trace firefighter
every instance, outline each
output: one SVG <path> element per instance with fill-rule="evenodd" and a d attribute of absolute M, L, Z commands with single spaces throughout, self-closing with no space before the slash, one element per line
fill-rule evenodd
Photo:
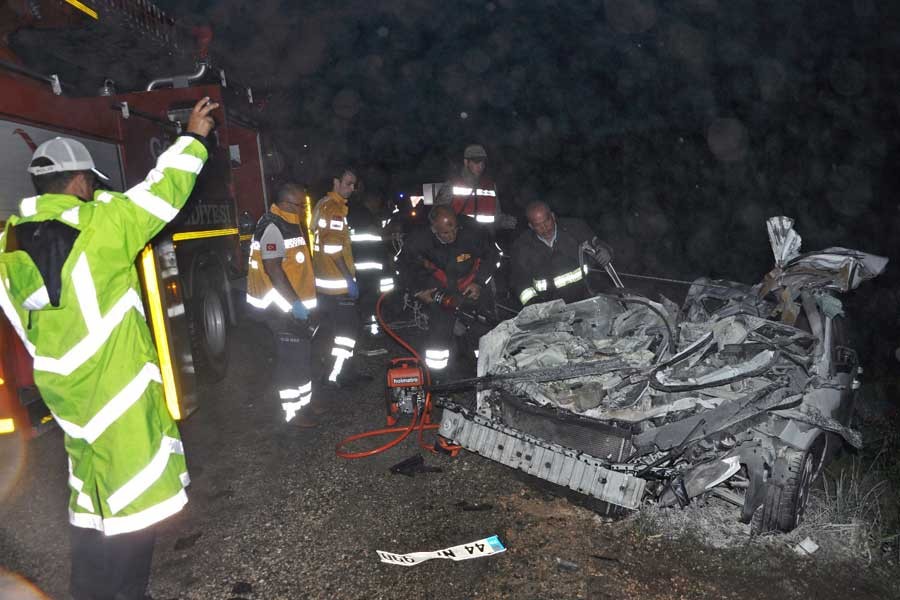
<path fill-rule="evenodd" d="M 306 189 L 294 184 L 286 184 L 278 191 L 277 200 L 259 221 L 252 236 L 247 284 L 247 302 L 256 309 L 259 318 L 272 332 L 276 342 L 276 362 L 275 383 L 287 422 L 293 422 L 300 427 L 314 427 L 318 424 L 306 411 L 312 400 L 310 364 L 310 339 L 308 323 L 310 313 L 317 305 L 314 275 L 309 250 L 300 224 L 305 208 Z M 320 403 L 308 408 L 320 414 Z"/>
<path fill-rule="evenodd" d="M 315 273 L 315 283 L 319 298 L 321 317 L 331 323 L 333 330 L 333 342 L 330 353 L 333 358 L 332 366 L 324 382 L 327 387 L 345 387 L 358 383 L 364 378 L 354 373 L 344 372 L 347 363 L 353 357 L 359 325 L 357 306 L 359 292 L 347 218 L 348 212 L 348 199 L 356 189 L 357 177 L 352 169 L 344 168 L 335 172 L 332 182 L 333 189 L 316 203 L 312 216 L 314 247 L 313 261 Z"/>
<path fill-rule="evenodd" d="M 350 228 L 350 238 L 360 292 L 359 306 L 363 320 L 363 333 L 373 338 L 381 335 L 375 312 L 375 304 L 380 293 L 388 292 L 393 288 L 392 265 L 387 259 L 386 243 L 383 238 L 383 227 L 388 222 L 383 207 L 383 199 L 378 193 L 370 191 L 363 194 L 363 202 L 351 204 L 349 208 L 348 221 Z"/>
<path fill-rule="evenodd" d="M 452 178 L 441 187 L 435 200 L 435 205 L 450 205 L 457 215 L 463 214 L 472 218 L 479 224 L 488 226 L 492 232 L 495 229 L 514 229 L 516 225 L 516 218 L 502 213 L 495 185 L 485 174 L 487 154 L 482 145 L 468 145 L 464 151 L 462 168 L 458 177 Z"/>
<path fill-rule="evenodd" d="M 455 306 L 471 307 L 481 313 L 493 313 L 492 300 L 488 287 L 499 262 L 499 252 L 470 217 L 458 216 L 449 206 L 434 206 L 429 213 L 430 228 L 417 229 L 411 232 L 398 257 L 400 277 L 405 287 L 414 293 L 416 298 L 427 306 L 428 325 L 423 354 L 427 366 L 439 377 L 449 365 L 460 371 L 463 360 L 452 347 L 454 330 L 458 332 Z"/>
<path fill-rule="evenodd" d="M 542 302 L 560 298 L 568 303 L 583 299 L 589 296 L 579 255 L 581 245 L 593 239 L 594 234 L 582 219 L 558 219 L 545 203 L 537 201 L 527 205 L 526 214 L 529 230 L 522 233 L 511 248 L 513 290 L 523 306 L 533 302 Z"/>
<path fill-rule="evenodd" d="M 96 177 L 103 179 L 86 147 L 76 140 L 56 137 L 38 146 L 28 169 L 38 195 L 21 201 L 18 215 L 10 217 L 0 241 L 0 305 L 33 358 L 34 382 L 63 433 L 68 456 L 72 561 L 70 591 L 75 600 L 102 598 L 144 599 L 149 579 L 156 523 L 178 512 L 188 500 L 184 489 L 189 481 L 180 433 L 165 404 L 157 355 L 146 321 L 134 262 L 139 252 L 183 207 L 208 156 L 206 137 L 215 123 L 209 114 L 219 106 L 205 97 L 193 107 L 186 131 L 161 156 L 145 180 L 123 193 L 96 190 Z"/>

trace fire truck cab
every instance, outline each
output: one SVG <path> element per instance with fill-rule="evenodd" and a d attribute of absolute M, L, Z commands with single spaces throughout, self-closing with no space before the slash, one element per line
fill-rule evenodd
<path fill-rule="evenodd" d="M 37 145 L 55 136 L 73 137 L 86 145 L 99 169 L 111 178 L 108 187 L 121 192 L 140 182 L 185 125 L 195 100 L 206 95 L 223 106 L 214 115 L 218 123 L 210 138 L 212 151 L 185 208 L 140 254 L 137 265 L 142 281 L 147 319 L 157 345 L 167 405 L 176 419 L 189 415 L 197 406 L 195 378 L 220 379 L 227 370 L 228 328 L 236 322 L 239 306 L 231 292 L 243 289 L 247 263 L 241 248 L 239 224 L 255 223 L 268 206 L 267 178 L 260 132 L 244 108 L 253 97 L 249 90 L 229 88 L 221 72 L 211 80 L 212 65 L 205 57 L 192 74 L 154 79 L 143 90 L 117 94 L 110 86 L 93 97 L 68 92 L 66 82 L 53 73 L 35 71 L 22 58 L 0 46 L 0 156 L 0 226 L 17 210 L 20 199 L 35 195 L 26 168 Z M 29 5 L 14 15 L 34 32 L 74 26 L 91 26 L 105 18 L 114 23 L 136 23 L 137 40 L 152 37 L 155 45 L 177 34 L 173 20 L 144 0 L 85 3 L 45 0 L 37 2 L 9 2 L 0 12 L 14 5 Z M 16 432 L 30 438 L 53 421 L 33 386 L 30 358 L 9 324 L 0 315 L 0 435 Z"/>

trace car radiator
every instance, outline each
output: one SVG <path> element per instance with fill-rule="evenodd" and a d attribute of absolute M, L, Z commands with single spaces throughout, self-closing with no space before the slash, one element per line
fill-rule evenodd
<path fill-rule="evenodd" d="M 447 401 L 441 403 L 443 410 L 439 434 L 448 440 L 484 457 L 550 482 L 614 505 L 634 510 L 640 505 L 646 482 L 636 477 L 606 469 L 601 461 L 587 454 L 535 438 L 519 431 L 491 421 Z"/>

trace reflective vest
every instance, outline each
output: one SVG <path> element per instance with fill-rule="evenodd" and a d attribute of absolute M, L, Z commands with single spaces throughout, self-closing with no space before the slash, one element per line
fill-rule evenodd
<path fill-rule="evenodd" d="M 162 154 L 146 179 L 123 194 L 98 190 L 90 203 L 69 195 L 47 194 L 21 201 L 19 215 L 11 217 L 0 240 L 0 306 L 33 357 L 34 381 L 51 413 L 65 434 L 65 447 L 69 457 L 69 518 L 73 526 L 96 529 L 110 535 L 143 529 L 179 511 L 188 500 L 184 488 L 189 481 L 180 434 L 165 405 L 156 350 L 145 319 L 139 279 L 133 262 L 140 251 L 175 216 L 187 200 L 208 155 L 205 146 L 193 137 L 182 136 Z M 69 232 L 69 236 L 54 235 L 56 243 L 67 239 L 65 252 L 47 258 L 55 267 L 39 271 L 27 248 L 25 231 L 40 226 Z"/>
<path fill-rule="evenodd" d="M 583 220 L 560 218 L 557 222 L 556 238 L 552 247 L 548 247 L 533 231 L 526 231 L 517 239 L 512 248 L 512 282 L 515 293 L 523 306 L 536 299 L 542 302 L 558 298 L 571 302 L 588 297 L 587 289 L 582 283 L 587 274 L 580 264 L 579 253 L 580 245 L 593 237 L 593 233 Z"/>
<path fill-rule="evenodd" d="M 318 201 L 313 212 L 312 219 L 314 246 L 314 255 L 313 259 L 316 287 L 319 292 L 328 295 L 341 295 L 348 293 L 347 282 L 335 263 L 334 256 L 341 255 L 352 276 L 356 273 L 347 218 L 347 200 L 332 191 Z"/>
<path fill-rule="evenodd" d="M 390 265 L 385 263 L 386 253 L 382 233 L 382 228 L 377 216 L 372 214 L 364 206 L 357 211 L 350 211 L 349 217 L 350 233 L 355 269 L 358 275 L 368 274 L 376 279 L 382 271 L 388 270 Z"/>
<path fill-rule="evenodd" d="M 291 304 L 274 286 L 264 268 L 260 240 L 269 225 L 276 225 L 284 240 L 285 254 L 282 260 L 281 266 L 294 292 L 309 310 L 316 308 L 316 294 L 313 269 L 308 247 L 299 224 L 290 223 L 278 214 L 282 212 L 274 204 L 269 212 L 263 215 L 257 225 L 251 241 L 247 285 L 247 303 L 259 309 L 266 309 L 273 305 L 278 309 L 286 313 L 291 310 Z"/>
<path fill-rule="evenodd" d="M 450 182 L 452 189 L 452 199 L 451 206 L 456 214 L 464 214 L 474 219 L 478 223 L 491 225 L 495 222 L 497 211 L 497 203 L 496 192 L 493 184 L 489 182 L 479 181 L 477 187 L 470 187 L 466 184 Z"/>

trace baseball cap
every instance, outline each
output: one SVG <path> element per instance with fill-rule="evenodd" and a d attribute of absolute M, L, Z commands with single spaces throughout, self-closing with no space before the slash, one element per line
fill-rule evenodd
<path fill-rule="evenodd" d="M 97 169 L 88 149 L 80 142 L 71 138 L 56 137 L 39 144 L 32 157 L 32 162 L 38 158 L 48 159 L 52 164 L 44 166 L 29 166 L 27 171 L 34 175 L 42 175 L 50 173 L 73 171 L 82 171 L 89 170 L 103 180 L 109 180 L 107 176 Z"/>
<path fill-rule="evenodd" d="M 483 146 L 475 144 L 477 145 L 470 145 L 465 148 L 464 155 L 464 159 L 471 160 L 483 160 L 487 158 L 487 154 Z"/>

